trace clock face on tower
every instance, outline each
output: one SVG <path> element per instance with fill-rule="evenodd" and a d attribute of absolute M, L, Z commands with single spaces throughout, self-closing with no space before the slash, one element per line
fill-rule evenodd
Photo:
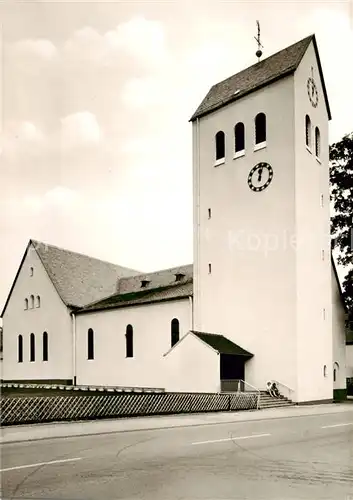
<path fill-rule="evenodd" d="M 262 162 L 254 166 L 249 173 L 248 178 L 248 184 L 251 189 L 256 192 L 262 191 L 268 187 L 272 180 L 273 176 L 273 169 L 268 163 Z"/>
<path fill-rule="evenodd" d="M 313 78 L 314 77 L 309 77 L 307 81 L 307 90 L 309 99 L 312 105 L 316 108 L 318 104 L 318 92 L 317 87 Z"/>

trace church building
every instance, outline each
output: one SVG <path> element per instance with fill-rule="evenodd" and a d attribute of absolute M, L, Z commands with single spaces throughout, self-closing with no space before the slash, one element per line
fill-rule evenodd
<path fill-rule="evenodd" d="M 194 253 L 193 264 L 151 273 L 143 273 L 35 241 L 30 240 L 2 313 L 4 332 L 3 380 L 64 383 L 82 385 L 160 388 L 177 392 L 210 392 L 231 391 L 244 386 L 265 389 L 267 380 L 276 380 L 281 390 L 294 402 L 332 401 L 333 397 L 344 397 L 346 386 L 345 306 L 331 250 L 330 232 L 329 161 L 328 124 L 331 114 L 315 36 L 312 35 L 214 85 L 191 117 L 193 144 L 193 201 Z"/>

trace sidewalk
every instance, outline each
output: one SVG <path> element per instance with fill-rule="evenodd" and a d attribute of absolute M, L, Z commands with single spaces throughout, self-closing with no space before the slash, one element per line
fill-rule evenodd
<path fill-rule="evenodd" d="M 202 414 L 161 416 L 125 418 L 89 421 L 48 423 L 29 425 L 2 427 L 0 434 L 0 444 L 46 439 L 83 436 L 145 430 L 162 429 L 191 426 L 210 425 L 248 421 L 311 416 L 328 414 L 347 413 L 353 416 L 353 404 L 328 404 L 304 406 L 296 406 L 249 411 L 208 413 Z"/>

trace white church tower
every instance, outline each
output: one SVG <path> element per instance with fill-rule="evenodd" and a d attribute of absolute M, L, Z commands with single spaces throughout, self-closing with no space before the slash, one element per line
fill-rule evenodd
<path fill-rule="evenodd" d="M 312 35 L 213 86 L 191 118 L 193 130 L 194 220 L 194 330 L 221 334 L 251 353 L 253 357 L 244 363 L 244 380 L 257 387 L 264 388 L 267 380 L 274 379 L 290 388 L 293 401 L 300 402 L 332 399 L 333 389 L 332 367 L 333 359 L 329 190 L 329 165 L 328 122 L 331 116 L 316 40 Z"/>

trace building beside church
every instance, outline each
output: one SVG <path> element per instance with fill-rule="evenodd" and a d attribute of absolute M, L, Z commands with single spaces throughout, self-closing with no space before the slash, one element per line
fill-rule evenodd
<path fill-rule="evenodd" d="M 294 402 L 329 401 L 336 395 L 345 395 L 346 381 L 345 308 L 330 245 L 328 122 L 331 116 L 315 35 L 306 38 L 212 87 L 192 117 L 193 148 L 194 264 L 146 274 L 30 240 L 2 314 L 4 329 L 3 380 L 52 381 L 87 385 L 157 387 L 171 391 L 216 392 L 233 389 L 232 383 L 241 380 L 262 390 L 272 378 L 289 390 Z"/>

